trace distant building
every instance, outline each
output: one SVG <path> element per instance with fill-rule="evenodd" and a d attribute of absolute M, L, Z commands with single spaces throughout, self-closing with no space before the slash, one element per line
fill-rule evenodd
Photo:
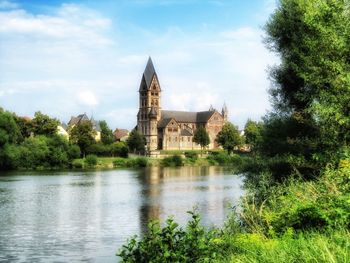
<path fill-rule="evenodd" d="M 68 126 L 64 123 L 62 122 L 59 126 L 58 124 L 57 130 L 57 134 L 58 134 L 65 137 L 67 139 L 69 139 L 69 135 L 67 131 Z"/>
<path fill-rule="evenodd" d="M 149 58 L 147 65 L 143 74 L 139 90 L 139 111 L 137 115 L 137 128 L 141 134 L 145 136 L 147 143 L 147 149 L 151 151 L 159 149 L 170 150 L 181 149 L 179 150 L 194 149 L 200 149 L 199 145 L 193 142 L 193 137 L 197 128 L 201 126 L 205 128 L 209 134 L 210 140 L 209 149 L 217 148 L 218 146 L 215 140 L 217 135 L 221 130 L 228 117 L 228 111 L 225 103 L 220 113 L 212 107 L 207 111 L 197 112 L 177 111 L 161 110 L 161 87 L 155 70 L 151 58 Z"/>
<path fill-rule="evenodd" d="M 113 133 L 114 136 L 116 141 L 126 141 L 129 135 L 129 131 L 125 129 L 118 129 L 117 127 Z"/>
<path fill-rule="evenodd" d="M 76 117 L 72 116 L 69 122 L 68 123 L 68 129 L 72 129 L 75 126 L 85 121 L 87 121 L 91 122 L 93 130 L 95 131 L 95 141 L 100 141 L 101 139 L 101 129 L 98 121 L 95 121 L 92 116 L 90 119 L 89 119 L 85 112 L 84 114 L 81 114 Z"/>

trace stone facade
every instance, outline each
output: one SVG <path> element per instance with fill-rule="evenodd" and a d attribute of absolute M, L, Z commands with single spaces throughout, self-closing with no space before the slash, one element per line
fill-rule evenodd
<path fill-rule="evenodd" d="M 221 130 L 228 117 L 228 113 L 226 105 L 223 106 L 221 113 L 216 110 L 211 106 L 208 111 L 197 112 L 175 111 L 161 110 L 161 87 L 155 70 L 151 58 L 149 58 L 147 65 L 143 74 L 139 90 L 139 111 L 137 117 L 137 128 L 140 132 L 146 138 L 148 151 L 161 150 L 183 150 L 200 149 L 200 145 L 193 142 L 193 136 L 196 129 L 201 126 L 205 127 L 209 135 L 210 139 L 209 149 L 213 149 L 218 147 L 215 141 L 216 136 Z"/>

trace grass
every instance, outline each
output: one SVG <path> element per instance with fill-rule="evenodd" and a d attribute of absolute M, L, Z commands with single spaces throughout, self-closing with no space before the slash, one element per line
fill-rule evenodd
<path fill-rule="evenodd" d="M 291 231 L 283 236 L 274 238 L 267 238 L 261 235 L 255 233 L 249 234 L 238 234 L 227 238 L 224 242 L 228 244 L 227 249 L 227 255 L 216 262 L 230 263 L 251 262 L 269 263 L 278 262 L 290 263 L 299 262 L 327 262 L 331 263 L 340 262 L 345 263 L 350 261 L 350 236 L 348 230 L 343 230 L 330 231 L 325 233 L 315 232 L 309 232 L 296 234 Z"/>
<path fill-rule="evenodd" d="M 138 158 L 140 157 L 119 158 L 121 157 L 98 157 L 96 168 L 114 168 L 113 163 L 116 160 L 124 159 L 125 160 L 129 160 Z M 209 166 L 214 164 L 210 163 L 207 159 L 203 158 L 199 158 L 195 160 L 194 161 L 187 158 L 183 158 L 183 165 L 186 166 Z M 160 158 L 155 158 L 145 157 L 148 161 L 148 166 L 163 166 L 162 163 L 162 159 Z M 73 163 L 84 163 L 84 158 L 74 159 Z M 124 166 L 119 166 L 122 167 L 126 167 Z M 75 167 L 78 168 L 80 167 Z"/>

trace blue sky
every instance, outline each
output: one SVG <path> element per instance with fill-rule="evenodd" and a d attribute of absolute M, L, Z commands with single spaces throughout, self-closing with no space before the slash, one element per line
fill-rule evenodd
<path fill-rule="evenodd" d="M 211 103 L 219 111 L 225 101 L 229 109 L 229 120 L 242 128 L 247 118 L 258 119 L 270 108 L 267 91 L 270 85 L 267 71 L 268 67 L 278 63 L 278 59 L 263 46 L 262 39 L 264 34 L 262 28 L 275 6 L 275 0 L 233 0 L 229 1 L 217 0 L 154 0 L 48 1 L 32 0 L 20 1 L 0 0 L 0 106 L 21 115 L 32 116 L 39 110 L 63 121 L 67 122 L 71 116 L 85 112 L 97 119 L 105 119 L 113 130 L 116 127 L 129 129 L 135 126 L 138 107 L 138 88 L 148 56 L 152 57 L 163 90 L 162 97 L 162 109 L 201 111 L 209 109 Z"/>

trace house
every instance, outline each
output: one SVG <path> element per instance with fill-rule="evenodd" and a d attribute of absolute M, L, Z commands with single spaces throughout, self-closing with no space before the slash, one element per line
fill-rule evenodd
<path fill-rule="evenodd" d="M 114 136 L 116 141 L 124 141 L 124 143 L 127 139 L 129 135 L 129 131 L 125 129 L 119 129 L 117 127 L 113 133 Z"/>
<path fill-rule="evenodd" d="M 87 121 L 91 122 L 93 130 L 95 131 L 95 141 L 100 141 L 101 139 L 101 129 L 98 121 L 94 120 L 92 116 L 90 119 L 89 119 L 85 112 L 84 114 L 77 115 L 75 118 L 73 115 L 68 123 L 68 130 L 72 129 L 75 126 L 85 121 Z"/>

